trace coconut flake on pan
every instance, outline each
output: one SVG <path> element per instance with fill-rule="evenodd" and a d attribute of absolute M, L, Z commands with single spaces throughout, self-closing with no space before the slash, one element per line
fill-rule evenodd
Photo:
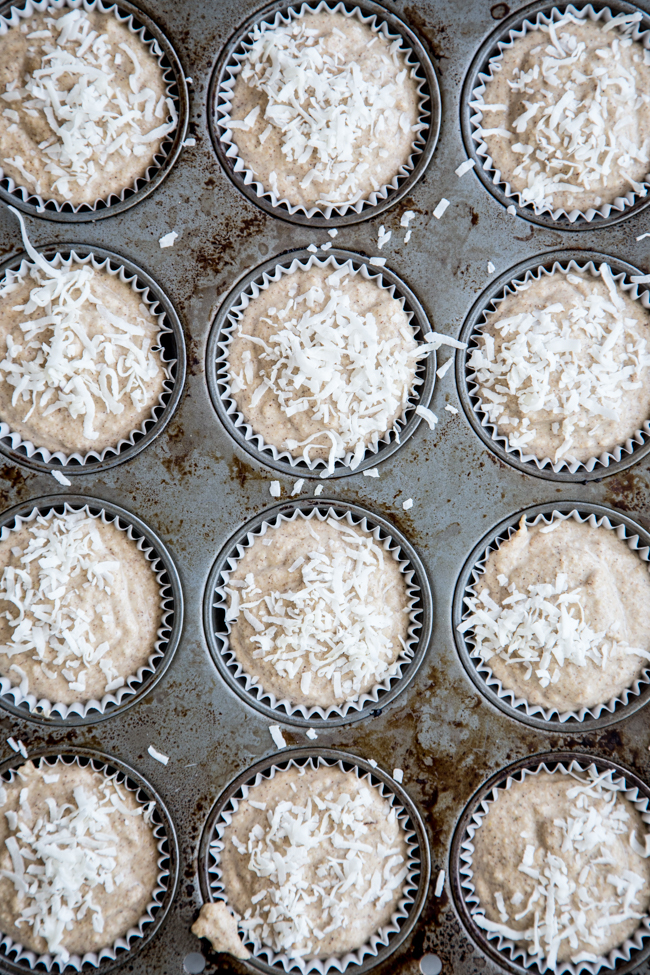
<path fill-rule="evenodd" d="M 549 465 L 555 472 L 566 466 L 573 472 L 582 464 L 590 471 L 597 462 L 608 464 L 610 456 L 620 460 L 620 452 L 643 442 L 650 425 L 650 362 L 647 299 L 641 302 L 637 288 L 626 283 L 623 275 L 613 276 L 609 264 L 579 266 L 572 260 L 566 268 L 556 263 L 550 271 L 543 267 L 527 272 L 523 280 L 512 282 L 484 313 L 484 319 L 473 334 L 472 348 L 467 360 L 468 382 L 479 402 L 476 408 L 494 428 L 493 438 L 506 438 L 507 448 L 521 453 L 523 460 L 534 459 L 540 468 Z"/>
<path fill-rule="evenodd" d="M 574 763 L 550 769 L 545 765 L 523 770 L 522 779 L 509 776 L 504 784 L 495 787 L 477 808 L 461 848 L 461 885 L 473 921 L 504 955 L 530 968 L 566 973 L 610 971 L 620 959 L 627 961 L 648 935 L 648 908 L 650 904 L 650 867 L 648 863 L 647 802 L 616 773 Z"/>
<path fill-rule="evenodd" d="M 537 214 L 548 212 L 556 219 L 565 215 L 572 221 L 580 218 L 608 217 L 612 211 L 620 211 L 646 195 L 650 160 L 650 63 L 646 35 L 639 32 L 640 13 L 613 15 L 607 7 L 595 12 L 591 6 L 581 9 L 570 5 L 562 14 L 554 8 L 549 15 L 540 12 L 534 21 L 527 20 L 499 44 L 500 53 L 491 59 L 471 99 L 473 136 L 486 170 L 523 206 L 530 205 Z"/>
<path fill-rule="evenodd" d="M 413 169 L 413 158 L 423 150 L 425 122 L 418 65 L 398 34 L 394 36 L 372 16 L 364 17 L 358 9 L 350 13 L 339 3 L 333 8 L 322 2 L 312 9 L 305 5 L 276 16 L 272 24 L 255 25 L 220 90 L 216 117 L 236 171 L 244 171 L 247 184 L 255 182 L 258 194 L 270 194 L 274 205 L 284 204 L 291 212 L 322 213 L 327 217 L 378 202 Z"/>
<path fill-rule="evenodd" d="M 135 286 L 137 281 L 92 259 L 45 259 L 29 242 L 21 214 L 11 208 L 20 220 L 23 240 L 30 262 L 24 261 L 17 271 L 8 271 L 0 287 L 0 339 L 4 339 L 4 349 L 0 349 L 0 434 L 21 439 L 36 449 L 58 453 L 65 462 L 75 451 L 100 454 L 132 436 L 139 426 L 151 418 L 153 409 L 161 403 L 172 374 L 160 348 L 161 316 L 153 312 L 150 299 Z"/>
<path fill-rule="evenodd" d="M 157 46 L 148 43 L 134 30 L 132 20 L 114 7 L 105 12 L 99 3 L 86 9 L 49 6 L 39 9 L 29 0 L 24 9 L 3 22 L 0 43 L 0 96 L 5 106 L 0 115 L 1 174 L 42 202 L 53 199 L 57 204 L 92 205 L 132 186 L 157 164 L 163 144 L 177 125 L 177 111 L 161 66 Z"/>

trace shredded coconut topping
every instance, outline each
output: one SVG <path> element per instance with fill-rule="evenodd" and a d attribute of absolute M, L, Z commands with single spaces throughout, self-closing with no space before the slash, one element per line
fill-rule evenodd
<path fill-rule="evenodd" d="M 603 939 L 609 935 L 613 927 L 627 920 L 640 920 L 646 915 L 640 909 L 639 895 L 648 886 L 644 878 L 631 869 L 619 869 L 611 848 L 617 837 L 627 834 L 630 815 L 620 794 L 626 786 L 614 782 L 611 771 L 599 773 L 592 766 L 587 775 L 570 774 L 578 783 L 568 788 L 566 797 L 575 801 L 567 818 L 556 818 L 543 832 L 545 845 L 539 846 L 531 836 L 518 870 L 534 882 L 533 891 L 520 912 L 515 909 L 524 899 L 518 900 L 513 913 L 515 922 L 529 917 L 530 928 L 518 930 L 507 924 L 510 918 L 502 893 L 497 890 L 495 898 L 501 917 L 501 923 L 489 920 L 483 914 L 475 913 L 472 918 L 483 929 L 524 944 L 528 954 L 544 960 L 547 967 L 555 971 L 559 947 L 566 939 L 574 950 L 573 962 L 598 960 Z M 630 847 L 642 856 L 647 856 L 632 830 L 629 839 Z M 606 895 L 600 900 L 594 896 L 597 882 L 606 884 Z M 578 940 L 596 948 L 596 952 L 578 951 Z"/>
<path fill-rule="evenodd" d="M 266 802 L 265 823 L 255 825 L 243 843 L 234 833 L 229 837 L 239 854 L 248 857 L 248 869 L 265 882 L 264 889 L 253 898 L 254 906 L 245 912 L 239 926 L 259 949 L 264 942 L 293 960 L 311 956 L 331 933 L 348 926 L 354 913 L 368 906 L 379 912 L 394 900 L 408 875 L 402 830 L 394 808 L 378 796 L 375 788 L 362 785 L 353 795 L 337 790 L 319 788 L 315 779 L 310 796 L 303 806 L 295 799 Z M 380 807 L 382 812 L 381 841 L 369 843 L 369 825 L 375 824 Z M 318 905 L 317 922 L 313 919 L 314 905 Z"/>
<path fill-rule="evenodd" d="M 581 586 L 569 591 L 566 573 L 560 572 L 552 582 L 529 585 L 525 594 L 521 592 L 502 575 L 498 580 L 509 594 L 497 604 L 485 587 L 477 597 L 465 596 L 466 616 L 457 629 L 462 633 L 470 632 L 477 652 L 486 663 L 496 654 L 513 666 L 521 665 L 525 670 L 524 679 L 529 680 L 534 672 L 542 688 L 560 680 L 561 670 L 566 661 L 583 668 L 590 661 L 604 669 L 611 653 L 633 654 L 650 661 L 650 653 L 643 649 L 630 646 L 626 641 L 614 638 L 620 622 L 614 622 L 608 631 L 595 632 L 586 617 Z M 521 527 L 525 530 L 525 521 L 522 517 Z"/>
<path fill-rule="evenodd" d="M 37 771 L 31 762 L 18 771 L 29 784 L 21 790 L 19 812 L 7 816 L 11 833 L 5 842 L 13 865 L 13 870 L 0 870 L 0 875 L 12 881 L 17 894 L 20 912 L 15 924 L 32 926 L 35 937 L 42 937 L 57 960 L 66 963 L 71 955 L 65 946 L 66 932 L 72 930 L 76 921 L 91 913 L 93 930 L 102 933 L 105 922 L 101 907 L 93 900 L 93 892 L 101 886 L 109 893 L 122 883 L 121 875 L 115 873 L 118 837 L 113 830 L 111 816 L 145 816 L 145 822 L 149 821 L 154 805 L 128 808 L 114 780 L 106 778 L 89 792 L 81 785 L 74 788 L 74 802 L 58 804 L 52 796 L 47 801 L 47 812 L 35 820 L 29 805 L 29 785 L 38 786 L 40 781 L 57 781 L 58 775 L 50 776 L 46 768 Z"/>
<path fill-rule="evenodd" d="M 436 346 L 429 343 L 417 345 L 411 327 L 405 328 L 401 309 L 393 313 L 391 320 L 395 327 L 390 337 L 382 339 L 373 312 L 362 314 L 352 306 L 349 294 L 337 287 L 347 270 L 340 269 L 327 277 L 328 291 L 316 285 L 290 298 L 284 309 L 269 309 L 269 317 L 260 320 L 272 324 L 274 331 L 268 343 L 243 331 L 241 322 L 233 334 L 254 344 L 261 371 L 256 372 L 253 362 L 237 374 L 228 366 L 232 394 L 257 383 L 250 404 L 254 408 L 270 390 L 287 418 L 306 410 L 327 429 L 300 442 L 288 438 L 283 444 L 292 452 L 302 447 L 302 456 L 308 464 L 311 449 L 329 447 L 328 470 L 333 473 L 336 461 L 348 463 L 354 470 L 362 460 L 369 443 L 375 445 L 392 425 L 395 417 L 403 414 L 415 385 L 415 364 Z"/>
<path fill-rule="evenodd" d="M 289 570 L 295 572 L 297 586 L 285 592 L 273 591 L 262 598 L 252 573 L 247 574 L 244 588 L 224 587 L 228 597 L 227 621 L 234 622 L 241 614 L 255 631 L 249 640 L 258 647 L 252 657 L 271 663 L 278 674 L 294 679 L 302 670 L 301 685 L 304 693 L 308 693 L 312 673 L 330 680 L 336 699 L 350 701 L 357 699 L 362 686 L 379 683 L 392 672 L 395 655 L 393 643 L 388 635 L 394 623 L 394 613 L 384 598 L 392 582 L 381 592 L 377 591 L 385 558 L 384 551 L 369 535 L 357 533 L 344 523 L 329 518 L 326 523 L 339 533 L 344 547 L 328 547 L 319 538 L 317 525 L 314 531 L 315 543 L 313 551 L 298 559 Z"/>
<path fill-rule="evenodd" d="M 112 172 L 121 157 L 151 155 L 151 144 L 161 141 L 177 126 L 177 113 L 173 100 L 169 97 L 157 99 L 153 89 L 141 86 L 142 58 L 150 56 L 136 35 L 130 44 L 120 43 L 121 52 L 115 54 L 106 34 L 98 34 L 84 10 L 74 9 L 62 14 L 50 6 L 46 13 L 47 37 L 39 37 L 40 66 L 17 81 L 9 82 L 1 96 L 18 118 L 37 118 L 52 134 L 39 144 L 45 171 L 57 177 L 52 188 L 66 198 L 70 196 L 72 182 L 83 188 L 93 177 L 98 167 Z M 116 63 L 131 64 L 133 69 L 129 76 L 130 91 L 124 92 L 114 84 Z M 21 158 L 4 160 L 19 170 L 24 180 L 39 194 L 42 190 L 38 179 L 28 173 Z"/>
<path fill-rule="evenodd" d="M 605 23 L 567 12 L 550 24 L 539 23 L 528 30 L 539 32 L 541 41 L 524 67 L 515 67 L 507 78 L 514 105 L 490 103 L 490 80 L 483 95 L 471 104 L 483 115 L 475 134 L 486 140 L 489 150 L 496 140 L 506 140 L 511 152 L 522 157 L 512 174 L 523 186 L 520 191 L 523 204 L 532 204 L 537 211 L 552 208 L 555 194 L 566 190 L 575 195 L 579 207 L 581 194 L 593 194 L 611 186 L 616 193 L 622 179 L 639 195 L 646 196 L 646 187 L 638 181 L 641 172 L 645 181 L 650 156 L 650 138 L 641 141 L 638 111 L 649 106 L 647 54 L 630 36 L 642 14 L 620 15 Z M 496 78 L 502 67 L 500 59 L 493 62 Z M 593 34 L 581 37 L 587 27 Z M 597 197 L 593 202 L 598 206 L 602 201 Z"/>
<path fill-rule="evenodd" d="M 557 445 L 553 459 L 574 461 L 576 427 L 581 428 L 592 421 L 594 437 L 602 420 L 619 422 L 621 404 L 630 392 L 643 386 L 644 374 L 650 364 L 650 354 L 638 320 L 627 315 L 626 305 L 607 264 L 600 264 L 599 273 L 608 290 L 608 298 L 595 289 L 589 294 L 575 293 L 568 304 L 556 301 L 520 314 L 499 318 L 499 311 L 488 314 L 488 329 L 476 335 L 476 346 L 468 360 L 468 366 L 474 370 L 482 401 L 481 409 L 493 424 L 504 422 L 516 427 L 507 437 L 513 447 L 533 449 L 536 435 L 535 421 L 541 421 L 544 411 L 556 420 Z M 568 284 L 582 285 L 586 276 L 567 273 Z M 521 294 L 536 284 L 535 280 L 516 287 Z M 501 339 L 497 352 L 492 328 Z M 523 413 L 523 420 L 509 415 L 514 411 Z"/>
<path fill-rule="evenodd" d="M 44 674 L 53 679 L 62 676 L 71 689 L 81 694 L 85 691 L 86 673 L 89 667 L 97 664 L 106 676 L 106 692 L 124 684 L 124 680 L 111 661 L 109 642 L 98 643 L 93 628 L 102 619 L 92 607 L 76 608 L 74 603 L 77 590 L 91 587 L 110 594 L 115 575 L 120 569 L 120 563 L 106 558 L 108 554 L 95 520 L 81 511 L 45 517 L 40 515 L 26 526 L 31 536 L 26 546 L 16 546 L 13 551 L 19 565 L 5 566 L 0 583 L 0 598 L 13 607 L 2 614 L 13 630 L 10 641 L 0 647 L 0 653 L 10 658 L 18 654 L 31 653 L 33 659 L 40 662 Z M 25 695 L 29 692 L 29 682 L 25 672 L 13 665 L 19 671 L 21 692 Z"/>
<path fill-rule="evenodd" d="M 272 29 L 253 28 L 251 46 L 242 60 L 241 79 L 251 88 L 265 94 L 267 101 L 263 114 L 269 131 L 276 128 L 281 134 L 281 149 L 287 161 L 312 165 L 299 184 L 305 190 L 312 182 L 323 187 L 318 203 L 334 205 L 354 204 L 365 195 L 360 182 L 365 178 L 377 144 L 374 140 L 385 132 L 402 131 L 416 136 L 426 125 L 413 120 L 407 112 L 400 112 L 396 95 L 409 70 L 398 40 L 387 44 L 382 35 L 377 56 L 391 67 L 392 80 L 381 80 L 381 71 L 373 77 L 355 62 L 341 63 L 340 54 L 328 50 L 327 36 L 313 36 L 319 32 L 309 27 L 308 18 L 301 18 Z M 258 104 L 243 120 L 226 122 L 230 130 L 253 128 L 261 109 Z M 275 181 L 273 172 L 269 180 L 273 191 Z M 259 140 L 263 143 L 268 136 L 264 132 Z"/>
<path fill-rule="evenodd" d="M 29 243 L 21 214 L 14 210 L 20 221 L 24 245 L 33 263 L 24 262 L 18 272 L 9 271 L 0 287 L 0 298 L 8 302 L 29 276 L 34 282 L 27 303 L 13 308 L 24 313 L 20 328 L 24 335 L 24 343 L 18 343 L 8 334 L 6 341 L 6 356 L 0 363 L 0 380 L 14 387 L 12 405 L 22 400 L 29 404 L 24 421 L 36 410 L 46 417 L 63 408 L 72 418 L 83 417 L 83 435 L 93 441 L 100 436 L 93 426 L 97 411 L 117 415 L 124 411 L 123 400 L 128 397 L 138 412 L 150 407 L 148 385 L 160 374 L 160 361 L 156 344 L 158 330 L 146 306 L 141 304 L 142 315 L 130 322 L 109 311 L 92 292 L 96 273 L 89 263 L 80 264 L 48 262 Z M 103 331 L 90 337 L 85 319 L 89 316 L 104 323 Z"/>

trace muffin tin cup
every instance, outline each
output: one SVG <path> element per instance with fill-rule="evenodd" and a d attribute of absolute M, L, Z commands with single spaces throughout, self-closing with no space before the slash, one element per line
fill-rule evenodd
<path fill-rule="evenodd" d="M 613 530 L 644 563 L 650 562 L 650 534 L 621 512 L 599 505 L 577 502 L 562 502 L 538 505 L 512 515 L 497 525 L 476 545 L 462 569 L 455 590 L 452 613 L 452 626 L 457 650 L 462 663 L 469 676 L 484 697 L 511 718 L 547 732 L 578 731 L 584 733 L 609 726 L 631 715 L 645 705 L 650 698 L 650 664 L 646 660 L 641 676 L 620 695 L 593 707 L 559 713 L 557 709 L 531 704 L 504 686 L 476 651 L 471 629 L 461 634 L 457 628 L 470 614 L 466 608 L 465 597 L 477 595 L 473 587 L 479 580 L 488 556 L 517 531 L 521 517 L 525 517 L 528 527 L 571 518 L 580 523 L 588 523 L 603 530 Z"/>
<path fill-rule="evenodd" d="M 422 419 L 414 410 L 420 405 L 427 407 L 431 399 L 435 383 L 436 353 L 432 352 L 416 364 L 414 392 L 410 395 L 404 413 L 378 441 L 376 446 L 368 445 L 358 466 L 350 467 L 354 452 L 351 448 L 344 458 L 335 462 L 333 472 L 328 472 L 328 459 L 315 458 L 306 463 L 302 456 L 295 457 L 287 450 L 265 442 L 238 409 L 228 378 L 228 347 L 244 308 L 273 282 L 300 269 L 306 270 L 312 267 L 331 267 L 333 271 L 347 265 L 366 280 L 372 280 L 402 303 L 419 344 L 433 333 L 424 309 L 413 293 L 395 274 L 384 267 L 370 265 L 370 258 L 333 248 L 321 256 L 302 250 L 271 259 L 249 273 L 224 300 L 212 325 L 206 353 L 206 376 L 213 405 L 222 423 L 233 439 L 259 462 L 289 476 L 312 477 L 337 477 L 362 472 L 392 455 L 415 431 Z"/>
<path fill-rule="evenodd" d="M 159 854 L 157 883 L 145 914 L 134 927 L 110 946 L 82 955 L 72 955 L 67 963 L 60 962 L 52 954 L 39 955 L 0 932 L 0 967 L 12 975 L 31 975 L 34 969 L 52 972 L 91 970 L 100 974 L 111 971 L 127 962 L 152 939 L 161 926 L 172 904 L 178 884 L 179 864 L 179 852 L 175 829 L 168 811 L 160 796 L 147 781 L 129 766 L 114 757 L 88 748 L 62 746 L 55 748 L 41 749 L 29 755 L 29 760 L 54 768 L 58 763 L 88 765 L 95 771 L 104 773 L 107 778 L 114 778 L 120 786 L 135 794 L 138 802 L 144 807 L 151 820 Z M 27 761 L 17 754 L 0 765 L 0 780 L 11 781 L 15 769 L 21 767 Z"/>
<path fill-rule="evenodd" d="M 433 601 L 425 570 L 416 552 L 404 537 L 386 520 L 355 504 L 319 498 L 302 498 L 280 504 L 261 513 L 241 528 L 224 547 L 212 569 L 206 587 L 204 602 L 204 624 L 206 637 L 212 657 L 223 679 L 246 702 L 273 720 L 306 728 L 324 729 L 339 726 L 379 713 L 399 695 L 414 677 L 426 653 L 432 628 Z M 278 700 L 272 692 L 265 691 L 257 679 L 246 673 L 229 644 L 230 623 L 226 620 L 227 598 L 224 588 L 231 570 L 253 542 L 282 523 L 299 518 L 325 520 L 331 514 L 339 521 L 356 526 L 370 533 L 387 554 L 397 557 L 410 600 L 410 622 L 407 648 L 400 653 L 384 681 L 358 696 L 357 701 L 336 706 L 317 706 L 297 705 L 286 699 Z"/>
<path fill-rule="evenodd" d="M 105 269 L 112 275 L 129 284 L 149 307 L 159 323 L 158 345 L 161 349 L 162 366 L 167 375 L 159 401 L 144 418 L 140 427 L 114 445 L 105 448 L 99 452 L 94 451 L 66 453 L 62 451 L 52 452 L 23 438 L 0 418 L 0 450 L 11 463 L 27 466 L 40 472 L 61 471 L 66 476 L 106 470 L 133 458 L 149 445 L 167 426 L 181 399 L 185 377 L 186 359 L 183 329 L 173 305 L 157 282 L 130 260 L 103 248 L 90 245 L 61 243 L 40 249 L 39 253 L 47 260 L 61 266 L 66 262 L 89 264 L 96 270 Z M 25 251 L 0 266 L 0 279 L 4 278 L 8 271 L 16 271 L 23 266 L 33 266 L 29 256 Z"/>
<path fill-rule="evenodd" d="M 189 109 L 189 97 L 183 69 L 172 46 L 155 22 L 143 11 L 129 0 L 119 0 L 115 3 L 98 0 L 26 0 L 20 9 L 10 0 L 6 0 L 0 6 L 0 38 L 27 17 L 48 7 L 77 9 L 81 8 L 87 12 L 111 13 L 145 44 L 162 68 L 168 96 L 173 100 L 177 117 L 176 127 L 162 143 L 161 150 L 155 157 L 143 176 L 137 178 L 133 184 L 122 189 L 119 194 L 112 193 L 106 198 L 98 198 L 93 204 L 83 203 L 79 204 L 65 203 L 42 197 L 31 189 L 18 184 L 0 168 L 0 199 L 33 216 L 61 222 L 76 223 L 101 219 L 124 211 L 144 199 L 157 188 L 170 171 L 181 153 L 187 130 Z"/>
<path fill-rule="evenodd" d="M 288 3 L 284 0 L 277 0 L 245 21 L 222 53 L 212 75 L 208 100 L 208 120 L 213 144 L 222 167 L 238 189 L 252 202 L 273 216 L 306 226 L 333 227 L 352 224 L 378 216 L 408 194 L 427 168 L 436 146 L 440 128 L 441 110 L 440 95 L 436 74 L 429 56 L 413 31 L 393 13 L 372 0 L 360 0 L 356 2 L 306 2 Z M 406 56 L 406 64 L 416 71 L 420 104 L 419 121 L 428 127 L 415 135 L 412 155 L 391 181 L 355 204 L 305 207 L 280 198 L 268 187 L 264 187 L 240 157 L 229 126 L 232 89 L 253 28 L 262 24 L 276 27 L 304 16 L 307 11 L 320 12 L 325 10 L 357 18 L 387 38 L 401 40 L 400 51 Z"/>
<path fill-rule="evenodd" d="M 515 975 L 526 975 L 553 970 L 558 975 L 595 974 L 603 970 L 612 971 L 619 975 L 641 971 L 639 966 L 650 957 L 650 917 L 645 917 L 633 937 L 611 951 L 607 957 L 597 962 L 558 963 L 556 969 L 550 969 L 511 941 L 498 934 L 490 935 L 476 924 L 475 915 L 482 913 L 472 880 L 473 839 L 492 803 L 497 801 L 499 792 L 510 788 L 515 781 L 521 781 L 528 775 L 544 774 L 559 771 L 567 775 L 594 769 L 599 773 L 610 772 L 614 783 L 623 786 L 623 793 L 641 814 L 644 822 L 650 825 L 650 789 L 641 779 L 615 762 L 576 751 L 539 754 L 522 759 L 496 773 L 476 792 L 464 810 L 456 827 L 450 853 L 450 881 L 456 909 L 470 937 L 500 970 Z"/>
<path fill-rule="evenodd" d="M 492 65 L 498 65 L 504 49 L 512 47 L 514 41 L 541 23 L 546 24 L 557 19 L 566 12 L 595 21 L 607 22 L 619 14 L 642 14 L 642 19 L 631 34 L 646 50 L 650 50 L 650 19 L 645 11 L 623 0 L 604 3 L 596 2 L 581 4 L 551 3 L 542 1 L 527 5 L 500 22 L 499 27 L 484 41 L 474 58 L 465 78 L 461 101 L 461 125 L 464 143 L 468 154 L 476 163 L 475 172 L 485 187 L 504 207 L 515 206 L 518 215 L 533 223 L 555 229 L 575 231 L 595 230 L 618 223 L 645 209 L 649 205 L 650 173 L 644 178 L 642 191 L 636 192 L 631 188 L 624 196 L 616 198 L 613 202 L 583 211 L 576 208 L 568 212 L 562 208 L 553 209 L 549 206 L 538 208 L 522 201 L 519 192 L 514 190 L 495 167 L 487 146 L 479 134 L 482 116 L 480 107 L 487 88 L 486 84 L 493 76 Z"/>
<path fill-rule="evenodd" d="M 163 614 L 156 644 L 146 664 L 134 674 L 125 676 L 125 684 L 116 690 L 106 694 L 99 700 L 80 701 L 69 705 L 37 697 L 32 693 L 25 694 L 4 674 L 0 674 L 0 707 L 19 717 L 51 726 L 67 727 L 92 724 L 122 713 L 129 707 L 149 694 L 167 671 L 179 642 L 183 621 L 183 598 L 179 577 L 169 552 L 160 539 L 138 517 L 111 503 L 76 495 L 54 495 L 24 503 L 3 513 L 0 524 L 0 539 L 4 540 L 22 525 L 31 523 L 37 516 L 55 512 L 59 514 L 81 510 L 107 524 L 113 524 L 128 536 L 151 564 L 160 588 L 160 603 Z M 0 654 L 0 660 L 7 661 L 2 670 L 8 669 L 11 659 Z"/>
<path fill-rule="evenodd" d="M 410 934 L 420 914 L 428 892 L 431 870 L 431 858 L 425 829 L 416 807 L 406 792 L 387 773 L 350 753 L 332 749 L 306 747 L 287 751 L 264 759 L 243 772 L 223 791 L 211 811 L 203 831 L 199 853 L 199 879 L 203 903 L 221 901 L 229 906 L 219 867 L 219 854 L 223 847 L 223 834 L 241 800 L 264 779 L 273 778 L 277 771 L 292 767 L 337 767 L 343 771 L 355 771 L 359 779 L 366 779 L 369 785 L 379 787 L 381 796 L 390 800 L 405 831 L 409 849 L 409 874 L 404 882 L 403 895 L 389 925 L 379 930 L 367 944 L 343 956 L 303 961 L 292 960 L 264 945 L 257 951 L 252 944 L 246 943 L 253 956 L 246 963 L 255 971 L 271 974 L 284 971 L 316 972 L 321 975 L 331 971 L 342 972 L 352 967 L 355 973 L 363 975 L 388 958 Z"/>
<path fill-rule="evenodd" d="M 537 256 L 517 265 L 495 279 L 476 301 L 465 322 L 460 338 L 468 347 L 459 351 L 456 357 L 456 377 L 460 400 L 471 426 L 488 448 L 501 460 L 520 471 L 552 481 L 584 483 L 617 473 L 633 465 L 650 452 L 650 418 L 624 443 L 584 462 L 576 463 L 561 459 L 556 463 L 550 458 L 541 459 L 533 454 L 526 454 L 521 448 L 511 446 L 507 435 L 499 432 L 498 428 L 483 411 L 478 383 L 468 360 L 477 345 L 476 336 L 487 321 L 486 313 L 495 311 L 503 298 L 515 291 L 516 285 L 556 273 L 587 273 L 599 278 L 597 268 L 602 262 L 610 266 L 615 282 L 632 298 L 640 301 L 644 308 L 650 308 L 649 291 L 635 283 L 635 278 L 644 279 L 644 273 L 628 263 L 598 252 L 567 249 Z"/>

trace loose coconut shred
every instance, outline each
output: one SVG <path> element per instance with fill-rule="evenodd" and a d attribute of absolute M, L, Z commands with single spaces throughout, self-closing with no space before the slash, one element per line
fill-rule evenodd
<path fill-rule="evenodd" d="M 644 197 L 650 157 L 650 96 L 648 92 L 650 53 L 630 36 L 643 15 L 636 13 L 595 21 L 568 12 L 550 23 L 536 23 L 510 45 L 502 45 L 502 53 L 490 62 L 492 77 L 485 82 L 485 91 L 471 103 L 482 116 L 474 135 L 485 143 L 495 170 L 537 213 L 559 207 L 583 212 L 613 201 L 631 190 Z"/>

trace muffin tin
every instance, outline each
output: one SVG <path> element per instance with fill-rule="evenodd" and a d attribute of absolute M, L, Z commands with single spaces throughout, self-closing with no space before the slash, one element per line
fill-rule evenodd
<path fill-rule="evenodd" d="M 469 157 L 463 141 L 463 81 L 484 44 L 492 45 L 510 12 L 507 4 L 476 0 L 457 5 L 436 0 L 387 2 L 387 8 L 417 35 L 434 66 L 442 98 L 440 137 L 427 168 L 390 207 L 364 211 L 359 222 L 340 221 L 334 242 L 324 227 L 291 223 L 251 202 L 232 182 L 215 153 L 208 116 L 211 79 L 233 36 L 257 10 L 255 0 L 234 4 L 141 0 L 143 15 L 154 19 L 177 53 L 190 93 L 188 134 L 197 144 L 184 147 L 162 183 L 128 209 L 82 223 L 29 214 L 28 233 L 37 248 L 86 246 L 123 256 L 162 287 L 182 325 L 187 353 L 187 378 L 165 429 L 122 463 L 65 469 L 73 485 L 61 488 L 45 465 L 31 466 L 24 457 L 0 455 L 0 509 L 83 495 L 139 518 L 165 545 L 179 576 L 185 610 L 178 648 L 164 676 L 120 714 L 73 728 L 38 722 L 0 707 L 0 758 L 16 762 L 6 738 L 21 739 L 29 751 L 90 749 L 111 755 L 133 768 L 160 794 L 178 831 L 180 882 L 160 930 L 115 968 L 141 975 L 172 973 L 200 970 L 202 951 L 207 973 L 252 972 L 252 966 L 215 953 L 189 932 L 203 901 L 201 839 L 212 809 L 235 780 L 248 778 L 258 762 L 282 761 L 268 727 L 280 723 L 288 748 L 335 750 L 375 763 L 383 777 L 403 769 L 403 788 L 421 817 L 431 856 L 431 880 L 412 931 L 371 969 L 379 975 L 416 975 L 423 955 L 438 955 L 445 975 L 489 975 L 508 970 L 505 960 L 487 950 L 455 905 L 447 881 L 439 898 L 433 893 L 440 869 L 454 882 L 458 867 L 451 841 L 468 802 L 493 774 L 532 755 L 576 753 L 616 763 L 644 782 L 650 781 L 648 706 L 613 716 L 608 726 L 536 728 L 498 709 L 470 678 L 456 648 L 452 622 L 453 596 L 464 565 L 478 542 L 517 513 L 538 505 L 613 508 L 645 531 L 650 531 L 650 456 L 635 450 L 632 463 L 573 480 L 532 476 L 483 441 L 469 421 L 463 375 L 451 369 L 432 386 L 430 407 L 440 420 L 433 432 L 423 421 L 400 446 L 375 461 L 379 479 L 359 471 L 327 479 L 277 470 L 236 441 L 215 410 L 209 386 L 208 335 L 226 297 L 278 256 L 329 243 L 347 253 L 386 259 L 386 268 L 410 289 L 434 329 L 458 337 L 464 324 L 519 267 L 560 251 L 604 254 L 646 274 L 650 269 L 650 240 L 635 240 L 650 230 L 646 209 L 633 206 L 618 222 L 558 225 L 511 215 L 482 179 L 480 166 L 458 178 L 454 170 Z M 224 680 L 211 655 L 203 621 L 209 598 L 208 579 L 220 552 L 245 525 L 288 501 L 312 499 L 316 485 L 323 485 L 322 499 L 362 507 L 403 535 L 422 563 L 432 593 L 432 635 L 418 671 L 398 695 L 351 722 L 317 729 L 318 740 L 308 741 L 305 727 L 262 713 Z M 0 259 L 13 260 L 22 250 L 16 218 L 2 207 Z M 411 243 L 405 244 L 401 216 L 413 210 Z M 158 240 L 174 229 L 179 235 L 171 248 L 161 249 Z M 380 224 L 393 234 L 381 251 L 377 245 Z M 451 203 L 439 221 L 432 213 L 443 196 Z M 149 746 L 170 757 L 166 767 L 150 756 Z M 436 366 L 445 365 L 453 351 L 442 346 Z M 638 960 L 634 972 L 650 973 L 649 962 Z M 297 478 L 305 478 L 299 496 L 290 497 Z M 273 481 L 280 483 L 281 498 L 269 494 Z"/>

